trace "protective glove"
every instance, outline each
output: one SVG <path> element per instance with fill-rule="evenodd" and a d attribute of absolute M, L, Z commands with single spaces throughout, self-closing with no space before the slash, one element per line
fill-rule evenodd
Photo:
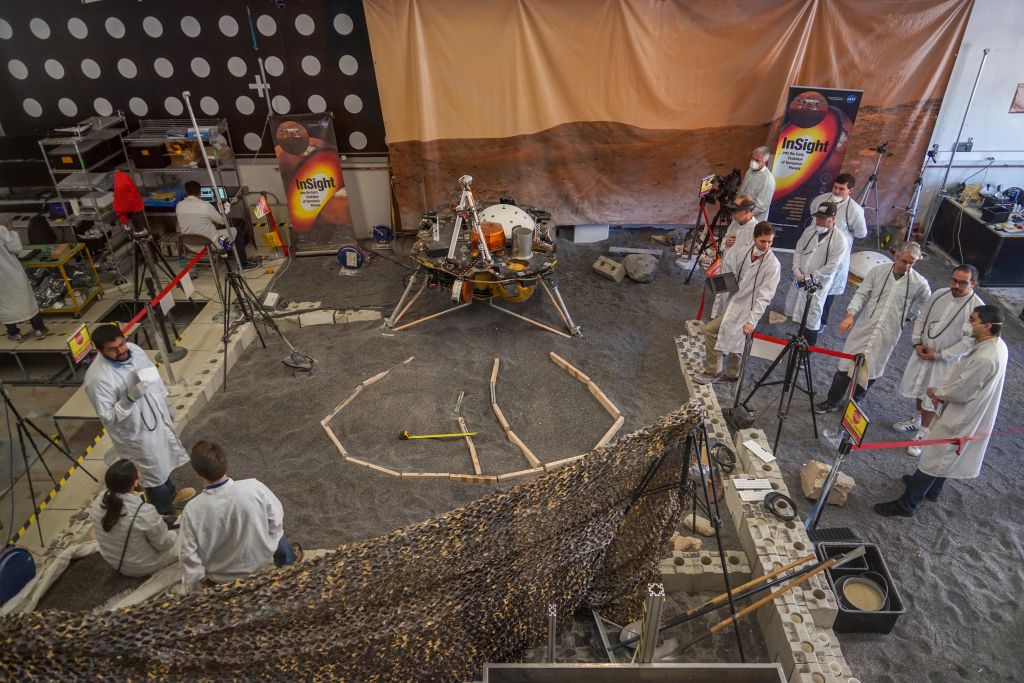
<path fill-rule="evenodd" d="M 139 381 L 127 391 L 127 397 L 130 401 L 134 402 L 138 400 L 150 390 L 149 382 Z"/>

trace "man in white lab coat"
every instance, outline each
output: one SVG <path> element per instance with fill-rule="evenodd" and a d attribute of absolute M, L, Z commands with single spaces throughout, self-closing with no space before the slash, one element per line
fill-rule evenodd
<path fill-rule="evenodd" d="M 732 382 L 737 380 L 745 338 L 752 333 L 774 295 L 780 279 L 781 267 L 777 258 L 770 250 L 774 237 L 774 230 L 768 222 L 762 221 L 755 227 L 753 244 L 747 250 L 731 249 L 723 264 L 723 272 L 733 273 L 737 279 L 738 290 L 730 295 L 723 314 L 705 325 L 704 336 L 706 356 L 704 371 L 693 378 L 701 385 L 723 380 Z M 720 369 L 722 353 L 727 354 L 724 377 Z"/>
<path fill-rule="evenodd" d="M 722 239 L 720 246 L 720 256 L 724 262 L 729 251 L 734 248 L 744 252 L 748 251 L 753 244 L 754 238 L 754 230 L 759 221 L 753 217 L 754 201 L 750 196 L 741 195 L 736 197 L 732 204 L 726 207 L 732 211 L 732 219 Z M 711 309 L 711 319 L 716 318 L 721 314 L 728 299 L 728 295 L 723 293 L 716 296 Z"/>
<path fill-rule="evenodd" d="M 975 345 L 972 336 L 965 330 L 972 312 L 985 302 L 974 292 L 978 272 L 972 265 L 964 264 L 956 268 L 951 275 L 951 285 L 934 292 L 914 326 L 912 339 L 914 354 L 909 360 L 902 379 L 900 391 L 903 396 L 916 399 L 916 414 L 912 417 L 892 424 L 894 430 L 914 434 L 912 438 L 918 440 L 926 439 L 935 414 L 935 406 L 925 392 L 930 387 L 941 386 L 949 370 Z M 921 455 L 921 447 L 909 446 L 906 451 L 913 456 Z"/>
<path fill-rule="evenodd" d="M 29 320 L 37 339 L 43 339 L 48 331 L 44 324 L 40 310 L 26 273 L 16 255 L 23 249 L 19 234 L 12 229 L 0 224 L 0 322 L 4 323 L 8 339 L 14 342 L 22 342 L 22 337 L 18 324 Z"/>
<path fill-rule="evenodd" d="M 836 204 L 836 229 L 846 240 L 848 245 L 845 258 L 834 278 L 822 310 L 822 327 L 827 326 L 831 305 L 835 298 L 844 292 L 848 279 L 853 242 L 854 238 L 864 238 L 867 234 L 867 227 L 863 208 L 852 198 L 851 193 L 855 183 L 855 176 L 846 172 L 838 174 L 833 182 L 831 193 L 824 193 L 813 199 L 809 205 L 812 215 L 822 203 L 829 202 Z"/>
<path fill-rule="evenodd" d="M 911 517 L 924 498 L 934 501 L 938 499 L 947 479 L 973 479 L 979 475 L 991 432 L 995 427 L 1008 359 L 1008 348 L 1000 337 L 1003 319 L 998 307 L 985 305 L 974 309 L 967 324 L 974 342 L 973 348 L 952 368 L 941 386 L 928 388 L 926 393 L 939 407 L 929 438 L 936 439 L 977 436 L 974 440 L 963 442 L 959 452 L 957 444 L 937 444 L 924 446 L 917 470 L 911 475 L 904 475 L 905 491 L 898 499 L 874 505 L 874 509 L 879 515 Z"/>
<path fill-rule="evenodd" d="M 785 305 L 786 315 L 799 324 L 803 318 L 803 312 L 808 303 L 805 337 L 810 345 L 815 345 L 822 322 L 823 303 L 844 258 L 848 257 L 848 244 L 836 225 L 836 206 L 829 201 L 818 206 L 813 216 L 814 223 L 805 230 L 795 246 L 792 264 L 795 285 L 789 289 Z"/>
<path fill-rule="evenodd" d="M 883 375 L 887 362 L 907 322 L 915 319 L 931 292 L 927 280 L 912 269 L 922 253 L 919 244 L 911 242 L 900 246 L 895 250 L 896 260 L 892 265 L 882 264 L 870 270 L 848 305 L 847 313 L 839 327 L 841 333 L 850 333 L 843 348 L 844 352 L 852 355 L 861 354 L 865 355 L 866 387 L 858 377 L 854 393 L 855 400 L 859 400 L 875 380 Z M 814 406 L 816 413 L 825 413 L 837 410 L 846 397 L 854 365 L 853 360 L 841 359 L 826 398 Z"/>
<path fill-rule="evenodd" d="M 108 465 L 121 458 L 132 461 L 138 469 L 149 501 L 163 516 L 173 518 L 175 511 L 174 505 L 182 503 L 196 494 L 190 487 L 178 491 L 170 479 L 171 471 L 187 462 L 187 455 L 174 430 L 172 408 L 169 402 L 167 389 L 145 352 L 134 344 L 128 343 L 117 325 L 102 325 L 93 329 L 91 337 L 98 354 L 85 374 L 84 385 L 88 397 L 114 445 L 106 457 Z"/>
<path fill-rule="evenodd" d="M 247 260 L 246 245 L 247 237 L 243 222 L 239 222 L 235 225 L 226 225 L 225 216 L 211 203 L 201 199 L 201 185 L 195 181 L 187 181 L 184 187 L 186 195 L 175 207 L 178 229 L 181 234 L 189 234 L 203 236 L 215 245 L 221 238 L 232 244 L 244 269 L 251 269 L 259 267 L 259 263 Z"/>
<path fill-rule="evenodd" d="M 759 222 L 767 220 L 770 205 L 775 191 L 776 181 L 768 165 L 771 150 L 765 146 L 760 146 L 752 150 L 748 169 L 737 191 L 737 195 L 746 195 L 752 197 L 755 203 L 754 214 L 755 219 Z"/>
<path fill-rule="evenodd" d="M 179 561 L 183 568 L 182 585 L 187 592 L 202 586 L 235 581 L 263 568 L 272 560 L 277 568 L 295 562 L 302 549 L 289 543 L 283 532 L 283 509 L 279 501 L 267 487 L 256 479 L 234 480 L 227 476 L 226 454 L 220 444 L 201 440 L 192 449 L 190 459 L 193 469 L 205 482 L 205 489 L 186 506 L 181 518 L 179 537 Z"/>

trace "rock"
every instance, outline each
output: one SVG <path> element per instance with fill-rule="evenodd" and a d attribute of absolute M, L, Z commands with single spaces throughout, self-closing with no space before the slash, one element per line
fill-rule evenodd
<path fill-rule="evenodd" d="M 645 283 L 653 281 L 659 265 L 659 260 L 651 254 L 630 254 L 624 257 L 623 262 L 628 277 L 636 282 Z"/>
<path fill-rule="evenodd" d="M 813 460 L 804 465 L 800 470 L 801 487 L 805 496 L 812 500 L 817 500 L 829 471 L 829 466 L 819 461 Z M 844 473 L 840 472 L 827 501 L 828 504 L 839 506 L 844 505 L 850 492 L 855 488 L 856 484 L 854 479 Z"/>
<path fill-rule="evenodd" d="M 714 528 L 708 520 L 699 515 L 695 516 L 691 513 L 684 514 L 683 525 L 687 528 L 692 530 L 706 537 L 714 536 Z"/>
<path fill-rule="evenodd" d="M 703 541 L 698 538 L 690 536 L 683 536 L 677 532 L 672 535 L 673 550 L 685 552 L 688 551 L 698 551 L 702 549 Z"/>

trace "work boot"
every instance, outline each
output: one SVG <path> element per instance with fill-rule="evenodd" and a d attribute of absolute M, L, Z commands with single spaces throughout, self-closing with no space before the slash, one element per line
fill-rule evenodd
<path fill-rule="evenodd" d="M 183 505 L 196 496 L 196 490 L 190 486 L 177 491 L 172 502 L 177 506 Z"/>
<path fill-rule="evenodd" d="M 925 494 L 925 499 L 930 501 L 935 502 L 939 500 L 939 496 L 934 494 L 929 491 L 929 493 Z M 902 480 L 905 485 L 909 486 L 912 478 L 912 476 L 906 474 L 902 476 Z"/>
<path fill-rule="evenodd" d="M 902 517 L 913 517 L 914 513 L 906 511 L 897 500 L 886 502 L 873 505 L 873 509 L 878 515 L 889 517 L 899 516 Z"/>

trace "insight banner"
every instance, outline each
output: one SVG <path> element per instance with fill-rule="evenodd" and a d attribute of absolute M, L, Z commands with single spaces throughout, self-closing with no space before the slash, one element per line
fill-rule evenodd
<path fill-rule="evenodd" d="M 776 188 L 769 214 L 769 220 L 778 231 L 775 244 L 788 249 L 794 246 L 809 216 L 809 202 L 815 197 L 830 190 L 834 179 L 841 172 L 844 157 L 864 91 L 797 86 L 790 86 L 786 111 L 774 155 L 773 172 L 776 182 Z"/>
<path fill-rule="evenodd" d="M 347 194 L 341 168 L 332 115 L 328 113 L 270 117 L 270 125 L 275 145 L 275 152 L 285 192 L 290 218 L 291 244 L 297 254 L 332 252 L 356 239 Z"/>

